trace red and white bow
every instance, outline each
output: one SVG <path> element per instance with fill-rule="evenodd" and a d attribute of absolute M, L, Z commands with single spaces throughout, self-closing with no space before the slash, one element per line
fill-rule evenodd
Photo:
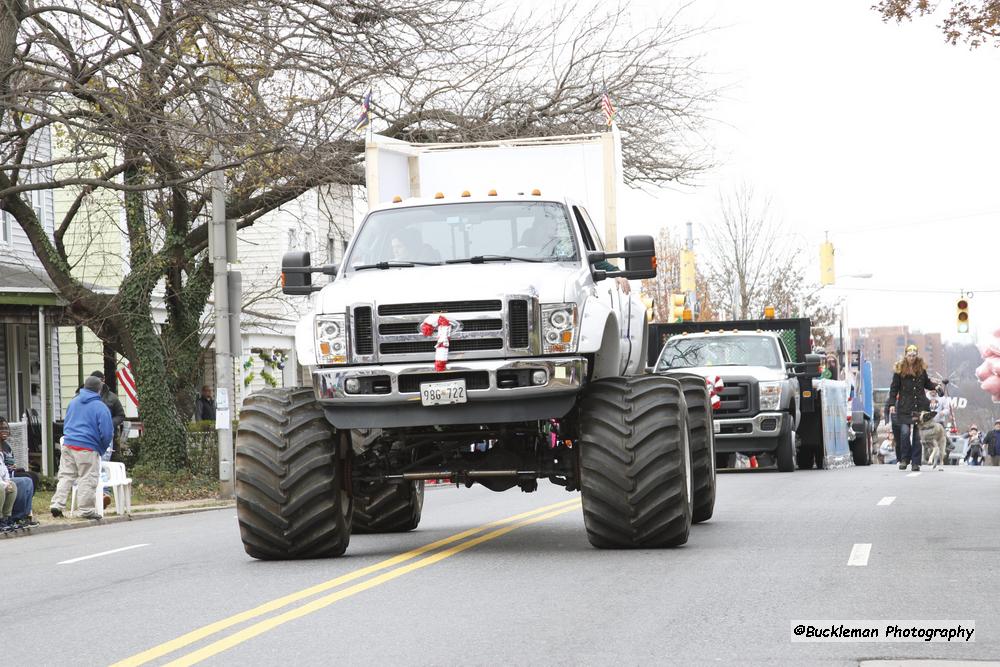
<path fill-rule="evenodd" d="M 709 392 L 712 409 L 715 410 L 719 409 L 721 405 L 721 399 L 719 395 L 724 386 L 722 379 L 718 376 L 706 377 L 706 385 Z"/>
<path fill-rule="evenodd" d="M 431 314 L 420 324 L 420 331 L 423 336 L 430 336 L 437 332 L 437 340 L 435 348 L 435 360 L 434 365 L 435 371 L 443 371 L 447 369 L 448 352 L 450 345 L 450 335 L 458 328 L 459 322 L 453 322 L 441 314 Z"/>

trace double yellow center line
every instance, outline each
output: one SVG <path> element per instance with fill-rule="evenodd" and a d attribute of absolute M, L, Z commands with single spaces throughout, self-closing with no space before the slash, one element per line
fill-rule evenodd
<path fill-rule="evenodd" d="M 396 567 L 387 572 L 313 600 L 301 606 L 258 622 L 239 631 L 177 658 L 168 664 L 172 666 L 193 665 L 290 621 L 300 618 L 352 596 L 443 560 L 480 544 L 500 537 L 520 528 L 578 509 L 580 502 L 579 497 L 475 527 L 313 586 L 270 601 L 259 606 L 189 632 L 181 636 L 115 663 L 112 667 L 134 667 L 167 655 L 237 625 L 375 573 Z M 430 552 L 437 552 L 405 565 L 401 565 Z M 452 545 L 448 549 L 436 550 Z"/>

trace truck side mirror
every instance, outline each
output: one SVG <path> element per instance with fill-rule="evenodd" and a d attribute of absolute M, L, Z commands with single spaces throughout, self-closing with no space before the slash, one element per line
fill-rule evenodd
<path fill-rule="evenodd" d="M 806 354 L 804 362 L 789 362 L 785 365 L 788 372 L 799 377 L 808 378 L 816 378 L 820 376 L 820 367 L 824 358 L 823 355 L 811 354 Z"/>
<path fill-rule="evenodd" d="M 816 354 L 806 354 L 805 357 L 804 370 L 803 375 L 809 378 L 815 378 L 821 376 L 820 367 L 823 361 L 823 356 Z"/>
<path fill-rule="evenodd" d="M 311 275 L 312 271 L 309 251 L 289 251 L 282 256 L 282 270 L 281 277 L 282 293 L 289 295 L 306 295 L 310 294 L 319 288 L 312 285 Z"/>
<path fill-rule="evenodd" d="M 625 262 L 626 266 L 627 278 L 634 279 L 654 278 L 656 274 L 655 243 L 652 236 L 646 235 L 631 235 L 624 239 Z"/>

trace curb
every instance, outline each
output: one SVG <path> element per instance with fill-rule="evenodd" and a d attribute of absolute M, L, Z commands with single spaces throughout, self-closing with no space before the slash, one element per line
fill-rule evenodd
<path fill-rule="evenodd" d="M 165 517 L 233 508 L 235 503 L 203 507 L 180 508 L 171 510 L 144 512 L 134 514 L 109 516 L 99 521 L 49 524 L 36 527 L 23 529 L 12 533 L 0 534 L 0 538 L 13 539 L 33 535 L 58 532 L 83 528 L 95 527 L 152 518 Z"/>

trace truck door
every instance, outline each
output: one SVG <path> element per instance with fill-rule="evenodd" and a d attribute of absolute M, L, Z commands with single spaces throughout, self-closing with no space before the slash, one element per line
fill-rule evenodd
<path fill-rule="evenodd" d="M 619 290 L 615 281 L 609 279 L 597 285 L 599 299 L 610 307 L 618 316 L 619 327 L 620 373 L 629 374 L 636 372 L 642 363 L 644 341 L 643 339 L 645 311 L 643 307 L 637 306 L 638 300 L 629 298 Z M 594 226 L 585 208 L 574 205 L 573 210 L 574 217 L 578 225 L 587 250 L 604 251 L 603 243 Z"/>

